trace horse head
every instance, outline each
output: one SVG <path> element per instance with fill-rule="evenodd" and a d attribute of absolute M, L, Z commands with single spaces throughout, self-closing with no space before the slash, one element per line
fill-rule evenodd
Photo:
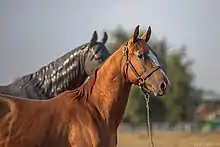
<path fill-rule="evenodd" d="M 125 72 L 127 80 L 132 83 L 137 85 L 142 86 L 148 90 L 150 92 L 154 93 L 155 96 L 159 95 L 160 96 L 161 96 L 169 89 L 171 85 L 169 80 L 161 66 L 159 62 L 158 61 L 156 53 L 152 50 L 148 44 L 147 44 L 150 38 L 151 34 L 151 28 L 150 26 L 140 39 L 138 36 L 139 34 L 139 24 L 135 29 L 134 33 L 131 35 L 128 41 L 122 48 L 125 59 Z"/>
<path fill-rule="evenodd" d="M 97 33 L 98 32 L 94 31 L 93 35 L 89 43 L 88 44 L 88 52 L 86 57 L 85 58 L 85 71 L 88 76 L 92 74 L 94 70 L 100 66 L 110 55 L 110 54 L 105 44 L 107 42 L 108 36 L 106 32 L 104 32 L 104 35 L 101 41 L 99 43 L 97 40 L 98 38 Z"/>

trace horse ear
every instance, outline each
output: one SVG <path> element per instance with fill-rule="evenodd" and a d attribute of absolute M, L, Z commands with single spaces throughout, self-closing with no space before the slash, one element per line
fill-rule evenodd
<path fill-rule="evenodd" d="M 104 35 L 102 39 L 102 43 L 105 44 L 108 38 L 108 36 L 107 32 L 104 32 Z"/>
<path fill-rule="evenodd" d="M 94 46 L 97 41 L 98 38 L 96 30 L 95 32 L 94 30 L 93 35 L 90 41 L 89 45 L 90 47 Z"/>
<path fill-rule="evenodd" d="M 151 27 L 149 26 L 147 30 L 143 35 L 141 38 L 142 39 L 147 43 L 149 41 L 151 34 Z"/>
<path fill-rule="evenodd" d="M 137 40 L 139 33 L 139 25 L 137 25 L 134 32 L 130 37 L 129 41 L 132 41 L 130 42 L 135 43 Z"/>

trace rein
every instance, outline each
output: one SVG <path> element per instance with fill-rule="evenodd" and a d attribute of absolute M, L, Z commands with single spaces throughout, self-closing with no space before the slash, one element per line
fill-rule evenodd
<path fill-rule="evenodd" d="M 144 96 L 146 104 L 147 117 L 146 120 L 147 118 L 148 132 L 148 136 L 150 137 L 150 141 L 151 147 L 154 147 L 154 145 L 151 128 L 150 118 L 149 105 L 150 97 L 149 90 L 145 88 L 144 87 L 144 81 L 151 75 L 156 71 L 160 69 L 162 67 L 158 66 L 155 69 L 151 70 L 149 71 L 151 72 L 146 72 L 146 69 L 145 72 L 140 76 L 129 59 L 128 54 L 128 49 L 127 45 L 125 45 L 122 50 L 124 57 L 125 55 L 126 60 L 126 64 L 127 68 L 129 66 L 137 78 L 138 80 L 138 85 L 140 89 L 144 94 Z"/>

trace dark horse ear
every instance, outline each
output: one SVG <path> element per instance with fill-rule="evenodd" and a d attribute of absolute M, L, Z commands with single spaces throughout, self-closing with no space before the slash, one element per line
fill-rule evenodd
<path fill-rule="evenodd" d="M 136 26 L 134 33 L 131 35 L 129 41 L 132 41 L 134 44 L 136 42 L 139 34 L 139 26 L 140 25 Z"/>
<path fill-rule="evenodd" d="M 149 26 L 147 30 L 143 35 L 141 38 L 147 43 L 149 41 L 151 34 L 151 27 Z"/>
<path fill-rule="evenodd" d="M 95 32 L 94 30 L 93 35 L 90 41 L 89 46 L 91 47 L 95 45 L 97 41 L 98 38 L 96 30 Z"/>
<path fill-rule="evenodd" d="M 102 43 L 105 44 L 108 38 L 108 36 L 107 32 L 104 32 L 104 35 L 102 39 Z"/>

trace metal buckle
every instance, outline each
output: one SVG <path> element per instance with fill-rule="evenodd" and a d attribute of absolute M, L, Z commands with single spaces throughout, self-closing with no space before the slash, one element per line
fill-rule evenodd
<path fill-rule="evenodd" d="M 123 54 L 126 55 L 125 53 L 127 53 L 127 49 L 128 51 L 127 46 L 124 46 L 122 49 Z"/>

